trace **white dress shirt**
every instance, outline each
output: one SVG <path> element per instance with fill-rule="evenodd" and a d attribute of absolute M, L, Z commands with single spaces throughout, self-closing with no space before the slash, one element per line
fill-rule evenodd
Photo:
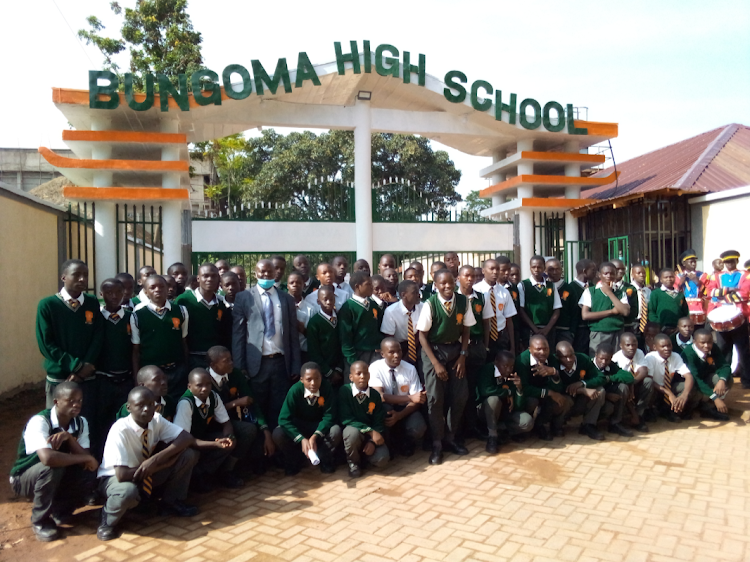
<path fill-rule="evenodd" d="M 637 349 L 632 360 L 625 356 L 622 350 L 618 350 L 612 357 L 612 361 L 617 364 L 619 368 L 630 372 L 631 363 L 632 361 L 633 372 L 635 372 L 641 367 L 647 367 L 645 356 L 642 350 Z"/>
<path fill-rule="evenodd" d="M 297 303 L 296 304 L 296 314 L 297 320 L 303 324 L 306 328 L 310 320 L 316 313 L 319 307 L 313 306 L 305 299 Z M 301 351 L 308 351 L 307 340 L 306 335 L 300 331 L 299 334 L 300 347 Z M 317 294 L 313 293 L 310 296 Z"/>
<path fill-rule="evenodd" d="M 262 355 L 271 355 L 279 353 L 284 354 L 282 337 L 283 331 L 282 313 L 280 301 L 277 290 L 273 287 L 266 290 L 257 285 L 261 300 L 260 306 L 262 315 L 264 303 L 264 299 L 270 298 L 274 313 L 275 334 L 271 338 L 267 338 L 264 331 L 262 350 Z"/>
<path fill-rule="evenodd" d="M 215 382 L 217 386 L 221 389 L 228 381 L 228 374 L 223 376 L 216 373 L 213 369 L 209 367 L 209 373 Z"/>
<path fill-rule="evenodd" d="M 138 468 L 144 460 L 142 450 L 142 436 L 144 429 L 135 422 L 131 414 L 116 421 L 110 429 L 104 449 L 102 462 L 98 470 L 97 477 L 107 477 L 115 475 L 115 467 L 120 466 L 131 468 Z M 164 418 L 156 412 L 147 427 L 148 431 L 147 441 L 148 449 L 152 454 L 156 444 L 160 442 L 171 443 L 182 433 L 182 429 Z"/>
<path fill-rule="evenodd" d="M 381 332 L 386 335 L 395 337 L 400 342 L 405 342 L 408 338 L 408 311 L 401 300 L 386 308 L 384 313 L 381 328 Z M 416 303 L 414 310 L 410 313 L 414 332 L 416 338 L 417 325 L 424 303 Z"/>
<path fill-rule="evenodd" d="M 588 290 L 584 290 L 578 304 L 582 307 L 585 306 L 591 308 L 592 303 L 591 292 Z M 621 297 L 619 300 L 624 304 L 628 304 L 628 299 L 627 295 L 624 291 Z M 603 283 L 599 282 L 596 286 L 596 289 L 600 290 Z"/>
<path fill-rule="evenodd" d="M 350 284 L 346 282 L 340 283 L 338 283 L 334 282 L 333 284 L 334 288 L 345 292 L 347 295 L 346 299 L 350 298 L 354 293 L 352 288 Z"/>
<path fill-rule="evenodd" d="M 188 433 L 191 433 L 193 408 L 187 400 L 180 400 L 177 405 L 176 413 L 174 419 L 174 424 L 178 426 Z M 218 423 L 222 424 L 226 422 L 230 419 L 221 399 L 215 391 L 211 390 L 217 405 L 214 410 L 214 418 Z M 205 403 L 196 396 L 194 396 L 194 406 L 199 407 Z"/>
<path fill-rule="evenodd" d="M 55 405 L 50 412 L 50 424 L 48 424 L 45 418 L 40 415 L 35 415 L 29 420 L 23 433 L 24 442 L 26 450 L 26 454 L 30 455 L 41 449 L 52 448 L 47 441 L 53 430 L 60 427 Z M 85 418 L 81 417 L 82 423 L 77 441 L 82 448 L 87 449 L 90 447 L 88 422 Z M 76 426 L 76 420 L 72 419 L 67 430 L 70 434 L 78 429 Z"/>
<path fill-rule="evenodd" d="M 432 326 L 432 311 L 430 306 L 423 306 L 416 329 L 425 332 L 429 332 Z M 472 311 L 471 304 L 468 298 L 466 300 L 466 310 L 465 310 L 462 324 L 466 327 L 471 327 L 477 323 Z M 440 293 L 436 293 L 440 304 L 444 306 L 448 301 L 443 298 Z M 455 309 L 456 297 L 455 292 L 450 300 L 451 304 L 451 310 Z"/>
<path fill-rule="evenodd" d="M 631 283 L 636 289 L 638 296 L 638 300 L 639 308 L 638 313 L 636 317 L 636 323 L 640 323 L 639 322 L 641 318 L 641 313 L 644 299 L 646 304 L 648 304 L 650 300 L 651 290 L 649 287 L 640 287 L 636 281 L 632 280 Z"/>
<path fill-rule="evenodd" d="M 334 304 L 336 311 L 339 311 L 343 305 L 351 296 L 344 289 L 334 288 L 335 304 Z M 318 289 L 316 289 L 304 298 L 305 302 L 317 311 L 321 308 L 318 303 L 318 295 L 317 293 Z"/>
<path fill-rule="evenodd" d="M 59 293 L 65 303 L 70 304 L 69 301 L 73 300 L 78 301 L 79 305 L 83 305 L 85 300 L 83 291 L 76 299 L 73 299 L 63 286 Z"/>
<path fill-rule="evenodd" d="M 665 363 L 670 373 L 676 373 L 680 375 L 690 374 L 690 370 L 684 362 L 681 356 L 677 353 L 673 352 L 667 361 L 662 358 L 657 351 L 652 351 L 646 355 L 645 362 L 648 367 L 650 376 L 654 379 L 654 383 L 663 387 L 664 381 Z"/>
<path fill-rule="evenodd" d="M 138 346 L 141 342 L 139 328 L 137 322 L 137 317 L 135 313 L 133 313 L 130 318 L 131 332 L 131 342 Z M 188 325 L 189 315 L 186 307 L 182 305 L 179 305 L 184 319 L 181 326 L 182 338 L 186 338 L 188 333 Z M 157 306 L 149 300 L 148 301 L 139 303 L 133 312 L 146 308 L 159 318 L 163 318 L 156 312 Z M 172 304 L 167 299 L 164 308 L 171 311 Z"/>
<path fill-rule="evenodd" d="M 518 284 L 519 300 L 519 306 L 525 306 L 525 290 L 523 280 Z M 553 310 L 561 309 L 562 307 L 561 301 L 557 290 L 553 290 Z M 527 280 L 534 286 L 538 284 L 532 277 Z"/>
<path fill-rule="evenodd" d="M 369 386 L 376 388 L 382 388 L 384 394 L 400 396 L 412 395 L 421 392 L 422 386 L 415 367 L 407 362 L 403 361 L 394 369 L 397 383 L 396 388 L 394 388 L 393 382 L 390 372 L 390 368 L 383 358 L 371 364 L 369 368 L 370 376 Z"/>

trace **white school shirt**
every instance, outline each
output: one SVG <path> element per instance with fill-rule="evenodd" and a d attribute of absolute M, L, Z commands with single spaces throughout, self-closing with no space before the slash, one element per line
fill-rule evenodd
<path fill-rule="evenodd" d="M 578 304 L 582 307 L 585 306 L 591 308 L 592 302 L 591 293 L 588 289 L 583 292 Z M 624 291 L 619 301 L 625 304 L 628 304 L 628 299 L 627 295 Z M 601 290 L 602 283 L 598 282 L 595 288 Z"/>
<path fill-rule="evenodd" d="M 654 383 L 663 387 L 664 381 L 665 362 L 668 366 L 670 373 L 676 373 L 681 375 L 690 374 L 690 370 L 684 362 L 681 356 L 677 353 L 673 352 L 667 361 L 662 358 L 657 351 L 652 351 L 646 355 L 645 361 L 649 371 L 649 375 L 654 379 Z"/>
<path fill-rule="evenodd" d="M 261 311 L 261 315 L 264 319 L 263 312 L 263 299 L 270 298 L 274 313 L 274 318 L 275 334 L 271 338 L 267 338 L 264 333 L 262 348 L 262 355 L 272 355 L 277 353 L 284 354 L 283 346 L 282 333 L 283 327 L 281 305 L 277 290 L 273 287 L 267 290 L 258 286 L 258 290 L 260 295 L 261 301 L 260 305 Z M 248 333 L 248 338 L 251 336 Z"/>
<path fill-rule="evenodd" d="M 644 299 L 647 305 L 650 300 L 651 290 L 648 286 L 640 287 L 636 281 L 631 280 L 631 285 L 636 289 L 638 296 L 638 302 L 639 308 L 638 313 L 636 317 L 636 324 L 640 321 L 643 303 Z"/>
<path fill-rule="evenodd" d="M 55 405 L 50 410 L 50 425 L 48 425 L 44 417 L 40 415 L 35 415 L 28 421 L 23 433 L 23 437 L 26 449 L 26 454 L 30 455 L 41 449 L 51 449 L 52 447 L 47 441 L 53 430 L 60 427 Z M 80 446 L 85 449 L 90 448 L 89 431 L 87 419 L 81 417 L 82 423 L 77 441 Z M 74 432 L 77 430 L 75 418 L 71 420 L 67 432 Z"/>
<path fill-rule="evenodd" d="M 109 431 L 103 454 L 102 462 L 98 470 L 97 478 L 115 476 L 115 467 L 120 466 L 131 468 L 138 468 L 144 460 L 142 450 L 142 436 L 144 429 L 137 424 L 131 414 L 116 421 Z M 147 442 L 148 448 L 151 454 L 158 442 L 172 443 L 182 432 L 181 428 L 165 419 L 156 412 L 147 427 L 148 431 Z"/>
<path fill-rule="evenodd" d="M 519 306 L 525 306 L 525 290 L 523 280 L 517 285 L 519 294 Z M 553 293 L 553 310 L 561 309 L 562 307 L 561 301 L 557 289 Z M 529 278 L 530 283 L 534 286 L 538 284 L 533 278 Z"/>
<path fill-rule="evenodd" d="M 343 291 L 346 292 L 347 296 L 347 300 L 354 294 L 353 290 L 350 284 L 346 282 L 339 283 L 333 282 L 334 289 L 338 289 Z"/>
<path fill-rule="evenodd" d="M 624 354 L 622 350 L 618 350 L 612 357 L 612 362 L 616 363 L 619 367 L 619 368 L 630 372 L 631 359 L 628 359 Z M 642 350 L 637 349 L 632 360 L 633 368 L 633 372 L 635 372 L 641 367 L 647 367 L 645 356 Z"/>
<path fill-rule="evenodd" d="M 382 388 L 385 394 L 400 396 L 412 395 L 421 392 L 422 386 L 415 367 L 404 361 L 394 368 L 396 377 L 397 387 L 393 389 L 393 383 L 389 367 L 384 359 L 380 359 L 370 365 L 369 369 L 370 375 L 370 379 L 369 383 L 371 387 Z"/>
<path fill-rule="evenodd" d="M 174 419 L 174 424 L 190 434 L 192 426 L 192 416 L 193 410 L 186 400 L 180 400 L 177 405 L 176 413 Z M 214 410 L 214 417 L 217 422 L 221 424 L 226 423 L 230 419 L 222 400 L 216 392 L 212 390 L 211 391 L 215 396 L 216 406 Z M 201 406 L 205 403 L 196 396 L 193 397 L 196 408 Z"/>
<path fill-rule="evenodd" d="M 317 308 L 308 303 L 306 299 L 305 299 L 296 304 L 296 312 L 297 320 L 303 324 L 306 328 L 310 320 L 316 313 L 319 308 Z M 306 334 L 299 332 L 300 347 L 301 351 L 306 351 L 308 350 Z"/>
<path fill-rule="evenodd" d="M 74 299 L 71 296 L 64 287 L 59 291 L 59 293 L 65 303 L 69 303 L 70 300 L 75 300 L 80 304 L 78 305 L 83 305 L 85 299 L 82 291 L 78 298 Z"/>
<path fill-rule="evenodd" d="M 497 322 L 498 333 L 506 327 L 508 317 L 511 318 L 518 313 L 509 290 L 498 283 L 491 287 L 487 281 L 483 280 L 473 286 L 474 291 L 483 293 L 485 299 L 484 310 L 491 309 L 491 302 L 490 291 L 493 291 L 495 295 L 495 303 L 496 309 L 494 312 Z M 483 313 L 483 318 L 491 318 L 493 315 L 485 316 Z"/>
<path fill-rule="evenodd" d="M 334 288 L 335 303 L 334 306 L 337 312 L 340 310 L 343 305 L 351 296 L 344 289 Z M 317 300 L 317 293 L 318 289 L 316 289 L 304 298 L 304 301 L 308 303 L 315 311 L 320 310 L 320 307 Z"/>
<path fill-rule="evenodd" d="M 133 313 L 130 318 L 131 332 L 131 342 L 135 345 L 140 345 L 141 341 L 139 328 L 137 322 L 137 316 Z M 182 336 L 183 339 L 187 337 L 188 331 L 188 327 L 189 315 L 186 307 L 182 305 L 179 305 L 184 319 L 181 326 Z M 146 308 L 158 317 L 159 316 L 156 311 L 157 306 L 149 300 L 148 301 L 139 303 L 136 307 L 133 312 L 141 309 Z M 171 311 L 172 304 L 168 299 L 165 303 L 164 308 Z"/>
<path fill-rule="evenodd" d="M 400 342 L 405 342 L 408 338 L 408 311 L 401 301 L 399 301 L 386 308 L 384 312 L 381 327 L 381 332 L 386 335 L 395 337 Z M 420 302 L 415 307 L 411 314 L 413 329 L 416 337 L 417 327 L 418 321 L 424 304 Z"/>
<path fill-rule="evenodd" d="M 429 332 L 432 326 L 432 313 L 431 308 L 429 305 L 422 308 L 416 330 L 424 332 Z M 470 301 L 466 297 L 466 302 L 467 306 L 464 315 L 462 324 L 466 327 L 470 327 L 476 325 L 476 320 L 473 314 Z M 436 293 L 440 304 L 444 306 L 448 301 L 444 299 L 439 293 Z M 454 293 L 451 299 L 451 309 L 455 308 L 456 298 L 456 294 Z"/>

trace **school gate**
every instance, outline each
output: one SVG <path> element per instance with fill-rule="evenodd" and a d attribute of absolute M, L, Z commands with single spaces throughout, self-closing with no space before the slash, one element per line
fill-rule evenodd
<path fill-rule="evenodd" d="M 590 147 L 617 136 L 617 124 L 578 120 L 573 104 L 537 100 L 497 89 L 481 78 L 470 83 L 462 71 L 449 71 L 442 81 L 426 73 L 426 56 L 400 51 L 392 45 L 370 46 L 369 41 L 334 44 L 334 62 L 313 66 L 304 52 L 298 55 L 296 70 L 289 70 L 286 59 L 279 59 L 272 74 L 257 60 L 251 61 L 251 71 L 240 65 L 228 65 L 220 75 L 208 69 L 176 77 L 176 86 L 165 75 L 145 76 L 146 93 L 134 93 L 131 74 L 123 75 L 124 92 L 118 91 L 119 77 L 108 71 L 89 71 L 89 91 L 53 88 L 53 102 L 75 129 L 63 131 L 63 139 L 78 158 L 61 157 L 43 146 L 39 153 L 77 186 L 65 188 L 65 198 L 96 203 L 96 277 L 100 280 L 126 269 L 127 221 L 118 216 L 117 205 L 154 206 L 161 220 L 159 238 L 161 264 L 188 260 L 190 247 L 197 255 L 291 253 L 350 253 L 371 263 L 375 255 L 386 252 L 415 257 L 452 250 L 462 252 L 472 261 L 487 253 L 511 252 L 527 274 L 531 254 L 558 255 L 569 264 L 578 259 L 578 224 L 568 210 L 590 202 L 580 198 L 581 187 L 609 183 L 615 177 L 587 178 L 589 169 L 604 162 L 604 155 L 588 153 Z M 191 219 L 187 206 L 190 181 L 187 145 L 253 129 L 272 126 L 354 130 L 354 184 L 338 187 L 352 190 L 351 203 L 324 224 L 313 220 L 285 221 L 282 212 L 273 220 L 253 220 L 254 213 L 239 208 L 238 218 L 206 217 Z M 479 194 L 493 203 L 477 222 L 455 212 L 455 218 L 389 217 L 379 207 L 371 177 L 371 133 L 418 134 L 472 155 L 492 157 L 494 163 L 480 172 L 492 184 Z"/>

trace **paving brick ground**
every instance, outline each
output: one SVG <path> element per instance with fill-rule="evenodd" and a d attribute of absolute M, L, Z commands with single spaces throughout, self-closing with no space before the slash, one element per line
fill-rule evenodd
<path fill-rule="evenodd" d="M 385 470 L 351 482 L 342 466 L 335 475 L 324 475 L 310 468 L 292 479 L 276 472 L 247 483 L 241 491 L 223 491 L 198 500 L 202 513 L 191 519 L 163 518 L 127 519 L 121 539 L 102 544 L 95 537 L 96 520 L 88 513 L 79 514 L 64 540 L 46 544 L 36 543 L 27 528 L 3 531 L 0 559 L 68 562 L 143 561 L 217 562 L 338 561 L 516 560 L 521 561 L 737 561 L 750 560 L 750 447 L 746 424 L 750 408 L 750 393 L 735 387 L 730 403 L 735 417 L 725 424 L 698 419 L 678 425 L 656 422 L 650 434 L 628 439 L 609 435 L 601 444 L 578 435 L 573 424 L 568 425 L 568 436 L 547 446 L 534 438 L 490 458 L 479 441 L 470 442 L 470 455 L 460 458 L 448 454 L 442 467 L 427 466 L 427 452 L 408 459 L 400 458 Z"/>

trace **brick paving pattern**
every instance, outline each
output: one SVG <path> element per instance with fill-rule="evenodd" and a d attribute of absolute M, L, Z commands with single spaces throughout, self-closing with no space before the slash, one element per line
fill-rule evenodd
<path fill-rule="evenodd" d="M 698 419 L 675 426 L 663 420 L 651 425 L 651 433 L 630 439 L 607 435 L 606 442 L 595 442 L 577 434 L 575 423 L 568 424 L 566 437 L 548 445 L 535 439 L 503 448 L 499 456 L 487 456 L 482 442 L 470 441 L 470 455 L 462 458 L 447 454 L 443 466 L 428 466 L 428 453 L 419 452 L 410 459 L 399 458 L 380 473 L 368 471 L 362 479 L 350 480 L 343 466 L 333 476 L 308 468 L 296 477 L 285 477 L 277 470 L 247 483 L 243 489 L 202 496 L 199 515 L 191 519 L 127 517 L 120 539 L 103 544 L 95 538 L 96 521 L 84 513 L 62 541 L 43 544 L 30 540 L 12 550 L 0 551 L 0 559 L 36 550 L 35 560 L 91 562 L 122 561 L 179 562 L 378 561 L 476 560 L 489 561 L 606 561 L 659 562 L 696 560 L 741 561 L 750 559 L 749 513 L 750 477 L 750 445 L 747 438 L 748 394 L 735 386 L 732 421 L 724 424 Z"/>

